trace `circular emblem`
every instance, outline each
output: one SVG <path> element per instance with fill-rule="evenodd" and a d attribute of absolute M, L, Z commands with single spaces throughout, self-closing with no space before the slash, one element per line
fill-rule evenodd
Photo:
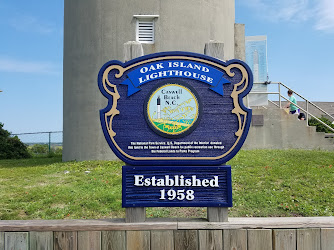
<path fill-rule="evenodd" d="M 194 89 L 189 85 L 177 80 L 166 82 L 157 86 L 151 91 L 146 100 L 144 113 L 149 126 L 158 134 L 164 137 L 171 138 L 179 138 L 187 135 L 193 131 L 199 122 L 202 108 L 198 95 Z"/>

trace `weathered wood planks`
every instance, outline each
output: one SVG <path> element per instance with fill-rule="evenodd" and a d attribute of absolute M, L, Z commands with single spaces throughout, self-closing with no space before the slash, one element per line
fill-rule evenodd
<path fill-rule="evenodd" d="M 178 221 L 172 220 L 155 220 L 147 219 L 146 222 L 136 223 L 125 223 L 125 219 L 82 220 L 49 220 L 3 221 L 0 220 L 0 232 L 41 231 L 103 231 L 126 230 L 182 230 L 186 229 L 209 230 L 238 229 L 279 229 L 320 228 L 334 228 L 334 217 L 281 217 L 277 218 L 229 218 L 229 222 L 209 222 L 205 220 L 182 220 Z"/>
<path fill-rule="evenodd" d="M 127 250 L 149 250 L 151 249 L 150 244 L 150 231 L 127 231 L 126 235 L 127 245 Z"/>
<path fill-rule="evenodd" d="M 159 221 L 153 220 L 145 222 L 139 223 L 125 223 L 125 219 L 103 219 L 99 220 L 30 220 L 20 221 L 16 220 L 10 221 L 0 221 L 0 231 L 10 231 L 14 232 L 25 231 L 88 231 L 103 231 L 126 230 L 158 230 L 162 229 L 164 230 L 168 229 L 173 230 L 177 229 L 177 222 L 172 220 L 170 221 Z"/>
<path fill-rule="evenodd" d="M 321 250 L 320 243 L 320 229 L 301 229 L 297 230 L 297 250 Z"/>
<path fill-rule="evenodd" d="M 54 232 L 54 249 L 57 250 L 76 250 L 78 249 L 77 240 L 77 232 Z"/>
<path fill-rule="evenodd" d="M 0 250 L 4 250 L 4 243 L 5 245 L 4 238 L 4 232 L 0 232 Z"/>
<path fill-rule="evenodd" d="M 334 228 L 322 228 L 321 231 L 321 250 L 334 250 Z"/>
<path fill-rule="evenodd" d="M 99 231 L 81 231 L 83 232 L 78 232 L 78 249 L 81 250 L 92 250 L 92 249 L 96 250 L 100 250 L 101 248 L 101 232 Z"/>
<path fill-rule="evenodd" d="M 199 250 L 214 250 L 223 249 L 223 231 L 221 230 L 199 230 Z"/>
<path fill-rule="evenodd" d="M 28 233 L 26 232 L 5 232 L 4 236 L 5 238 L 5 245 L 4 249 L 7 250 L 28 250 L 29 248 L 29 244 Z"/>
<path fill-rule="evenodd" d="M 244 218 L 244 222 L 239 218 L 230 218 L 230 222 L 212 223 L 202 220 L 151 220 L 146 223 L 127 223 L 123 220 L 102 220 L 92 224 L 91 228 L 83 221 L 74 220 L 72 226 L 70 221 L 60 221 L 55 224 L 51 221 L 33 221 L 32 226 L 24 220 L 21 224 L 14 220 L 14 227 L 19 227 L 21 232 L 14 232 L 13 229 L 6 231 L 0 229 L 0 250 L 17 249 L 33 250 L 52 249 L 65 249 L 129 250 L 135 249 L 146 250 L 156 249 L 169 250 L 176 249 L 203 250 L 217 249 L 273 250 L 309 250 L 334 250 L 334 226 L 333 219 L 329 217 L 321 218 L 280 218 L 280 220 L 273 218 L 271 222 L 272 228 L 267 228 L 270 224 L 268 218 Z M 10 228 L 11 221 L 0 221 L 2 225 L 6 224 L 6 229 Z M 109 230 L 96 230 L 97 227 L 106 228 Z M 58 230 L 57 225 L 65 231 Z M 282 227 L 286 221 L 286 228 Z M 235 226 L 242 227 L 235 230 Z M 330 227 L 321 227 L 325 225 Z M 36 230 L 27 230 L 32 228 Z M 54 230 L 46 230 L 52 228 Z"/>
<path fill-rule="evenodd" d="M 118 231 L 103 231 L 102 234 L 102 250 L 126 250 L 126 231 L 122 231 L 116 230 Z"/>
<path fill-rule="evenodd" d="M 151 231 L 151 249 L 168 250 L 174 250 L 174 235 L 173 230 L 154 230 L 156 231 Z"/>
<path fill-rule="evenodd" d="M 239 230 L 235 230 L 234 229 L 230 230 L 224 230 L 223 233 L 224 249 L 230 249 L 247 250 L 247 230 L 243 229 Z"/>
<path fill-rule="evenodd" d="M 248 231 L 247 229 L 248 236 L 247 234 L 248 242 L 248 250 L 272 250 L 272 230 L 266 229 L 249 229 Z"/>
<path fill-rule="evenodd" d="M 188 221 L 186 222 L 180 221 L 177 225 L 178 229 L 194 229 L 211 230 L 215 229 L 219 230 L 226 229 L 284 229 L 314 228 L 334 228 L 334 217 L 272 217 L 268 218 L 254 217 L 246 217 L 234 218 L 230 217 L 228 222 L 205 222 L 201 221 L 197 222 Z"/>
<path fill-rule="evenodd" d="M 198 250 L 198 231 L 196 230 L 176 230 L 178 231 L 174 231 L 174 236 L 175 250 Z"/>
<path fill-rule="evenodd" d="M 292 229 L 276 229 L 278 230 L 273 230 L 273 249 L 278 250 L 295 250 L 296 248 L 296 230 Z"/>
<path fill-rule="evenodd" d="M 30 240 L 29 247 L 30 245 L 30 250 L 52 250 L 53 248 L 53 232 L 37 232 L 34 231 L 30 232 Z"/>

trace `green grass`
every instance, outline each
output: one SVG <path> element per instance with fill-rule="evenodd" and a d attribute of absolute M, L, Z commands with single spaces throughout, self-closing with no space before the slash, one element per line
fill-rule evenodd
<path fill-rule="evenodd" d="M 232 167 L 233 190 L 234 206 L 231 210 L 231 216 L 334 216 L 334 194 L 333 190 L 334 186 L 334 152 L 291 150 L 257 150 L 255 151 L 244 151 L 240 153 L 229 163 Z"/>
<path fill-rule="evenodd" d="M 103 162 L 99 161 L 73 162 L 62 163 L 60 157 L 53 158 L 36 158 L 25 160 L 12 160 L 0 161 L 0 219 L 53 219 L 76 218 L 90 218 L 113 217 L 122 216 L 124 212 L 121 208 L 121 162 Z M 87 174 L 85 171 L 91 171 Z"/>
<path fill-rule="evenodd" d="M 50 219 L 107 218 L 124 217 L 125 210 L 121 206 L 121 167 L 123 163 L 119 161 L 113 162 L 101 161 L 69 162 L 63 163 L 60 157 L 51 158 L 36 158 L 21 160 L 0 160 L 0 220 L 27 219 Z M 237 217 L 250 216 L 334 216 L 334 166 L 334 152 L 294 150 L 254 150 L 250 151 L 240 151 L 228 164 L 232 166 L 233 191 L 233 206 L 230 210 L 229 216 Z M 147 217 L 206 217 L 206 208 L 147 208 Z"/>

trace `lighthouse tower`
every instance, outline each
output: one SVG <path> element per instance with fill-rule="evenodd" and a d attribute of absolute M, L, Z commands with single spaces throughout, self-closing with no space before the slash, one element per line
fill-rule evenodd
<path fill-rule="evenodd" d="M 184 0 L 180 1 L 168 0 L 64 0 L 64 41 L 63 84 L 63 160 L 112 160 L 116 158 L 105 140 L 100 124 L 99 111 L 107 106 L 107 100 L 101 94 L 97 85 L 97 79 L 98 73 L 103 64 L 111 60 L 118 60 L 123 61 L 123 46 L 129 41 L 136 41 L 142 43 L 144 54 L 166 51 L 186 51 L 204 54 L 204 45 L 212 40 L 224 43 L 224 60 L 235 58 L 235 34 L 241 34 L 235 28 L 235 0 Z"/>

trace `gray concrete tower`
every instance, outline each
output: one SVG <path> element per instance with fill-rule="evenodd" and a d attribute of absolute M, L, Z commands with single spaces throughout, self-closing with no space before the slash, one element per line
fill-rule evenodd
<path fill-rule="evenodd" d="M 65 0 L 64 31 L 64 76 L 63 89 L 64 93 L 63 120 L 63 161 L 74 160 L 116 159 L 105 139 L 100 125 L 99 110 L 106 106 L 107 101 L 100 93 L 97 84 L 97 75 L 103 64 L 110 60 L 118 60 L 123 61 L 123 44 L 129 41 L 135 41 L 140 38 L 143 43 L 144 53 L 147 54 L 164 51 L 187 51 L 199 53 L 203 53 L 205 43 L 214 40 L 224 43 L 224 54 L 225 60 L 234 58 L 234 27 L 235 17 L 234 0 L 101 0 Z M 145 28 L 146 24 L 149 26 L 148 37 L 146 42 Z"/>

